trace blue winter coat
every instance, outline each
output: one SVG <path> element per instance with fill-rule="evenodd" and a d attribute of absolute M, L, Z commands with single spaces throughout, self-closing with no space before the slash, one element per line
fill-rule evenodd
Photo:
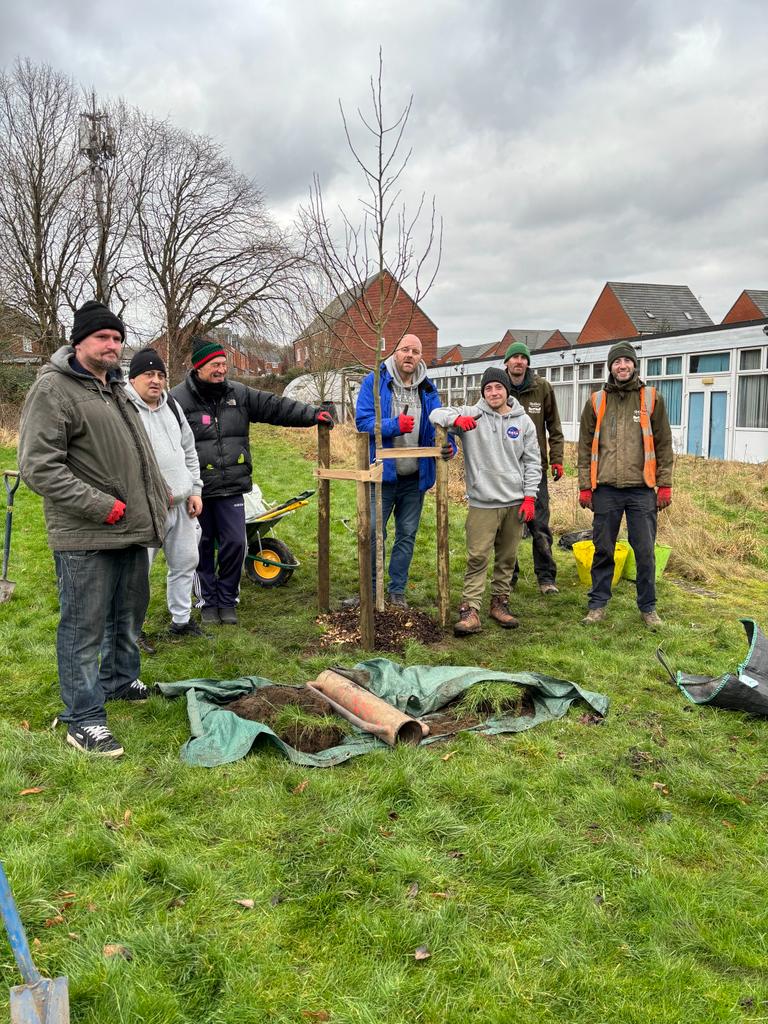
<path fill-rule="evenodd" d="M 374 375 L 372 371 L 363 379 L 357 401 L 355 422 L 358 432 L 368 432 L 370 436 L 369 461 L 372 465 L 375 460 L 375 442 Z M 380 392 L 382 423 L 381 422 L 383 447 L 393 448 L 393 439 L 400 435 L 398 416 L 391 416 L 393 379 L 383 362 L 380 368 Z M 442 407 L 435 385 L 426 377 L 418 386 L 421 404 L 421 413 L 418 443 L 422 447 L 430 447 L 435 445 L 435 432 L 428 415 L 435 409 Z M 419 491 L 426 491 L 434 486 L 436 475 L 434 458 L 420 458 L 418 462 L 419 468 Z M 397 479 L 396 460 L 387 458 L 383 463 L 383 482 L 395 483 Z M 454 450 L 456 444 L 449 438 Z"/>

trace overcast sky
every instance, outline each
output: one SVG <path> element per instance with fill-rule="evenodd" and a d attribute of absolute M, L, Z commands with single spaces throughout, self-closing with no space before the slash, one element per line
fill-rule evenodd
<path fill-rule="evenodd" d="M 86 0 L 36 0 L 2 5 L 0 12 L 0 65 L 20 56 L 51 64 L 89 86 L 221 141 L 238 167 L 259 181 L 275 214 L 287 224 L 306 197 L 313 173 L 319 174 L 329 206 L 338 199 L 352 214 L 362 187 L 344 140 L 337 101 L 350 111 L 366 103 L 381 44 L 385 63 L 385 97 L 393 114 L 414 94 L 408 137 L 414 151 L 404 181 L 407 198 L 434 194 L 445 226 L 440 276 L 422 307 L 440 329 L 439 344 L 497 341 L 507 328 L 579 330 L 606 280 L 688 284 L 717 323 L 744 288 L 768 288 L 768 124 L 765 71 L 768 7 L 762 0 L 505 0 L 390 0 L 381 6 L 358 0 L 134 0 L 130 5 Z"/>

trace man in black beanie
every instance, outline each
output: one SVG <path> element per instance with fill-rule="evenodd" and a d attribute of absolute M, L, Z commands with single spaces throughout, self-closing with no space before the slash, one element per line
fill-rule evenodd
<path fill-rule="evenodd" d="M 19 465 L 22 477 L 30 489 L 43 496 L 48 542 L 54 553 L 61 613 L 57 636 L 59 682 L 64 711 L 59 717 L 68 727 L 67 742 L 78 750 L 117 758 L 124 752 L 107 727 L 105 704 L 107 700 L 145 700 L 149 689 L 138 679 L 140 662 L 137 640 L 149 599 L 147 548 L 161 545 L 169 495 L 138 413 L 125 396 L 120 361 L 126 327 L 104 304 L 90 301 L 76 311 L 70 345 L 62 345 L 41 370 L 26 399 L 20 424 Z"/>

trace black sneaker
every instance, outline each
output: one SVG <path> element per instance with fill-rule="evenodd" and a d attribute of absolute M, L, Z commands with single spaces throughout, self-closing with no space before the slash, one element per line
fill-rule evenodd
<path fill-rule="evenodd" d="M 148 699 L 150 695 L 150 690 L 141 680 L 137 679 L 123 687 L 107 699 L 126 701 L 143 701 Z"/>
<path fill-rule="evenodd" d="M 140 650 L 150 657 L 156 653 L 156 649 L 150 642 L 144 630 L 142 630 L 137 639 L 137 644 Z"/>
<path fill-rule="evenodd" d="M 114 758 L 120 757 L 124 753 L 124 749 L 114 738 L 106 725 L 69 725 L 67 735 L 67 743 L 81 751 Z"/>
<path fill-rule="evenodd" d="M 178 623 L 172 622 L 169 631 L 170 635 L 172 639 L 182 639 L 188 637 L 203 637 L 207 635 L 203 631 L 196 622 L 190 619 L 187 623 Z"/>
<path fill-rule="evenodd" d="M 201 609 L 201 617 L 203 624 L 214 625 L 220 624 L 221 620 L 219 614 L 219 608 L 214 606 L 206 606 Z"/>

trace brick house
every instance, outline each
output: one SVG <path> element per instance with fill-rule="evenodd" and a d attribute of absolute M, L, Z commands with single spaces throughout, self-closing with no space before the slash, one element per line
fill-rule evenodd
<path fill-rule="evenodd" d="M 713 322 L 693 294 L 688 286 L 633 283 L 607 282 L 586 320 L 577 340 L 578 345 L 635 337 L 648 334 L 668 333 L 711 326 Z"/>
<path fill-rule="evenodd" d="M 349 290 L 330 303 L 304 330 L 292 343 L 296 365 L 312 370 L 351 365 L 373 366 L 377 338 L 366 310 L 377 310 L 382 299 L 385 319 L 383 357 L 390 355 L 403 335 L 409 333 L 417 335 L 422 343 L 424 360 L 428 366 L 437 358 L 437 327 L 389 272 L 373 275 L 361 285 Z"/>
<path fill-rule="evenodd" d="M 42 360 L 41 348 L 37 336 L 37 326 L 26 316 L 10 306 L 0 303 L 0 362 L 22 364 L 39 364 Z"/>
<path fill-rule="evenodd" d="M 722 324 L 747 322 L 768 317 L 768 290 L 744 290 L 722 320 Z"/>

